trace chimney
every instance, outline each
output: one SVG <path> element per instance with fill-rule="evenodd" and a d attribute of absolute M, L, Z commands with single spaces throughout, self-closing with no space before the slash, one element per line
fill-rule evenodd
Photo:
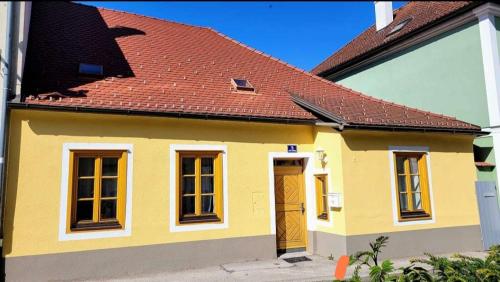
<path fill-rule="evenodd" d="M 393 21 L 393 16 L 392 1 L 375 1 L 375 6 L 376 26 L 376 30 L 378 31 L 384 28 L 388 25 Z"/>

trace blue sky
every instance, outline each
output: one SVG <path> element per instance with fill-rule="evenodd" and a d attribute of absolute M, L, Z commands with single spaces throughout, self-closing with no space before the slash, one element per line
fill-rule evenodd
<path fill-rule="evenodd" d="M 81 2 L 88 5 L 115 9 L 195 25 L 211 27 L 237 40 L 298 67 L 307 70 L 311 69 L 375 22 L 373 1 L 366 2 Z M 393 2 L 393 9 L 401 7 L 405 2 Z"/>

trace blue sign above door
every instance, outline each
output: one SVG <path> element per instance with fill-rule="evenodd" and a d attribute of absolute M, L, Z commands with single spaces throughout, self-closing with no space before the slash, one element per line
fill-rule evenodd
<path fill-rule="evenodd" d="M 287 149 L 288 153 L 296 153 L 297 151 L 297 145 L 293 144 L 289 144 L 288 146 L 287 144 Z"/>

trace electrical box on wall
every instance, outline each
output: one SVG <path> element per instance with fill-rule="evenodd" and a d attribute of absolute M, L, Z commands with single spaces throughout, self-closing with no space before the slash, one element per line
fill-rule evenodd
<path fill-rule="evenodd" d="M 341 208 L 342 206 L 342 194 L 340 193 L 328 193 L 328 199 L 329 207 L 334 208 Z"/>

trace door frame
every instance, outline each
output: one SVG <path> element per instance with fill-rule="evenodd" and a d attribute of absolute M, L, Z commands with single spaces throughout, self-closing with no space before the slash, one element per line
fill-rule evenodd
<path fill-rule="evenodd" d="M 275 192 L 274 161 L 276 159 L 303 159 L 303 168 L 304 190 L 306 201 L 306 233 L 315 230 L 316 223 L 315 212 L 316 208 L 314 180 L 313 176 L 314 174 L 314 153 L 298 153 L 276 152 L 270 152 L 268 160 L 269 188 L 270 234 L 276 235 L 276 222 L 275 199 Z M 308 250 L 311 243 L 308 234 L 306 234 L 306 250 Z"/>

